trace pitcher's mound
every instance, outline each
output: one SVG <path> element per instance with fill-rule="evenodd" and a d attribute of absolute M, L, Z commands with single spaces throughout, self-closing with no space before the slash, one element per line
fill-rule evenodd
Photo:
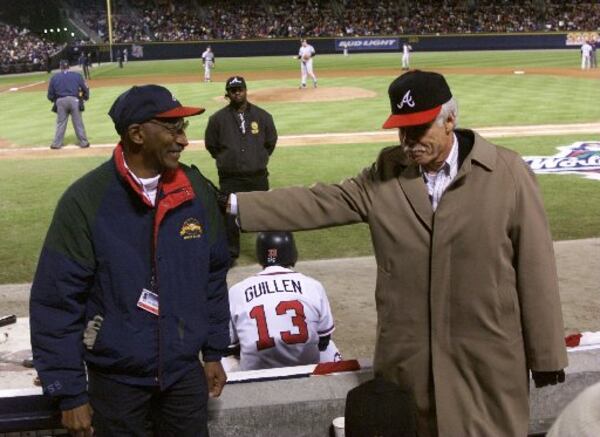
<path fill-rule="evenodd" d="M 325 87 L 313 88 L 310 84 L 306 89 L 290 88 L 274 88 L 254 90 L 248 91 L 248 99 L 253 102 L 310 102 L 333 101 L 340 101 L 361 98 L 370 98 L 374 97 L 378 94 L 373 91 L 356 87 Z M 223 102 L 224 96 L 219 96 L 214 99 Z"/>

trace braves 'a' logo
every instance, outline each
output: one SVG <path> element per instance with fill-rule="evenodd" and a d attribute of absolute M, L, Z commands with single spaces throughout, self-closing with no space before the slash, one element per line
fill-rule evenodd
<path fill-rule="evenodd" d="M 600 142 L 596 141 L 588 141 L 586 142 L 577 142 L 567 146 L 558 147 L 559 153 L 552 156 L 531 156 L 523 158 L 535 173 L 542 174 L 579 174 L 589 179 L 600 180 Z"/>
<path fill-rule="evenodd" d="M 416 105 L 413 98 L 411 94 L 411 90 L 408 90 L 404 95 L 401 102 L 395 106 L 399 107 L 398 108 L 398 109 L 402 109 L 404 105 L 405 104 L 412 108 Z"/>

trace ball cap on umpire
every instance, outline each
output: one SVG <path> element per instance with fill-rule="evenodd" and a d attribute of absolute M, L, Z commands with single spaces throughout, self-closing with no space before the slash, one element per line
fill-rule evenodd
<path fill-rule="evenodd" d="M 440 112 L 443 104 L 449 101 L 452 97 L 449 87 L 444 77 L 437 73 L 418 70 L 412 70 L 398 77 L 390 84 L 388 91 L 392 113 L 382 127 L 386 129 L 426 124 L 434 120 Z"/>
<path fill-rule="evenodd" d="M 143 123 L 155 118 L 178 118 L 198 115 L 204 112 L 205 108 L 182 106 L 180 102 L 175 98 L 167 88 L 157 85 L 145 85 L 143 86 L 134 86 L 130 89 L 122 94 L 116 99 L 108 113 L 114 123 L 116 129 L 119 134 L 123 134 L 130 125 L 137 123 Z"/>
<path fill-rule="evenodd" d="M 225 89 L 228 90 L 238 88 L 246 89 L 247 88 L 246 83 L 244 78 L 240 76 L 234 76 L 227 79 Z"/>

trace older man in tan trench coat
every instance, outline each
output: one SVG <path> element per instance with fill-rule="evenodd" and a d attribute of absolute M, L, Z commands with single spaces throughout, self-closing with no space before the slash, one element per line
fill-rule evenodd
<path fill-rule="evenodd" d="M 536 178 L 518 154 L 491 144 L 472 131 L 456 129 L 457 108 L 443 75 L 415 70 L 399 77 L 389 86 L 392 114 L 383 127 L 399 129 L 401 145 L 382 150 L 375 164 L 357 176 L 334 185 L 317 184 L 309 188 L 293 187 L 262 193 L 239 193 L 233 202 L 243 230 L 305 230 L 361 222 L 369 223 L 378 270 L 375 294 L 378 318 L 374 371 L 412 391 L 417 402 L 419 436 L 526 436 L 528 428 L 529 370 L 538 386 L 562 382 L 567 362 L 552 242 Z"/>

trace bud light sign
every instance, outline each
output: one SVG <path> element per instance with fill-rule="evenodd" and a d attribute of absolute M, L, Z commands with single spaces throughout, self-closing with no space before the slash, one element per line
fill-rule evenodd
<path fill-rule="evenodd" d="M 399 50 L 399 38 L 353 38 L 351 39 L 336 39 L 335 42 L 336 51 L 342 51 L 346 49 L 350 51 L 384 50 Z"/>

